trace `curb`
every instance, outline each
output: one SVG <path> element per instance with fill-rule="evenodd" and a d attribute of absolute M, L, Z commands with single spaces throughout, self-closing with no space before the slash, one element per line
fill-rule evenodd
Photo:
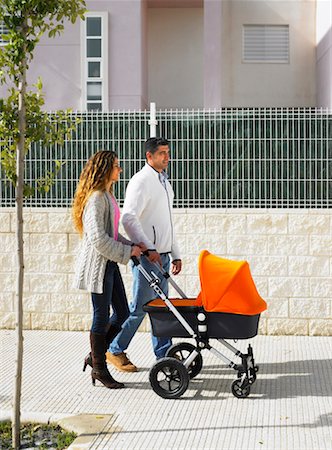
<path fill-rule="evenodd" d="M 47 423 L 53 423 L 68 417 L 72 416 L 72 414 L 57 413 L 49 412 L 21 412 L 21 422 L 37 422 L 49 424 Z M 2 410 L 0 413 L 0 421 L 12 420 L 12 410 Z"/>
<path fill-rule="evenodd" d="M 110 422 L 114 420 L 114 415 L 102 414 L 80 414 L 78 415 L 69 417 L 62 419 L 58 422 L 59 425 L 66 429 L 74 432 L 79 435 L 77 437 L 68 448 L 68 450 L 81 450 L 94 448 L 92 446 L 96 439 L 101 433 L 111 435 L 113 431 L 110 428 Z"/>

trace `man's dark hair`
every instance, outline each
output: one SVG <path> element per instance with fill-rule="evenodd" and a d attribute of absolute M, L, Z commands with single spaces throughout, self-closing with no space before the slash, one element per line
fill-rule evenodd
<path fill-rule="evenodd" d="M 153 137 L 148 139 L 147 139 L 145 143 L 145 152 L 149 152 L 152 154 L 153 154 L 157 151 L 159 146 L 169 145 L 169 141 L 166 139 L 162 137 Z"/>

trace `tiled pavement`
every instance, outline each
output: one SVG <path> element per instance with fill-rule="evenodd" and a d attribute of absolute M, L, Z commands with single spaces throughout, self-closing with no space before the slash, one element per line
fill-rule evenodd
<path fill-rule="evenodd" d="M 226 367 L 208 351 L 203 352 L 204 365 L 200 374 L 190 382 L 188 390 L 179 400 L 165 400 L 157 396 L 150 387 L 148 375 L 153 359 L 149 335 L 145 333 L 137 333 L 129 349 L 130 358 L 142 369 L 136 374 L 113 373 L 117 379 L 125 382 L 127 388 L 122 390 L 108 390 L 100 385 L 92 387 L 88 372 L 82 373 L 82 362 L 88 346 L 88 333 L 44 331 L 25 331 L 23 392 L 22 407 L 23 417 L 57 417 L 81 414 L 109 415 L 100 433 L 88 437 L 89 444 L 78 448 L 123 450 L 130 449 L 212 449 L 327 450 L 332 450 L 332 337 L 282 337 L 258 336 L 251 341 L 260 368 L 256 382 L 249 397 L 245 399 L 237 399 L 231 394 L 230 387 L 236 373 Z M 0 389 L 0 403 L 2 418 L 10 413 L 14 370 L 14 331 L 1 330 L 0 335 L 1 340 Z M 239 342 L 235 345 L 244 351 L 247 342 Z M 224 349 L 215 341 L 210 342 L 219 349 Z"/>

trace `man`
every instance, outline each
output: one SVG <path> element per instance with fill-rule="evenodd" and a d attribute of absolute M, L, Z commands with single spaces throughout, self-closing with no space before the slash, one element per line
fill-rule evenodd
<path fill-rule="evenodd" d="M 181 270 L 182 264 L 175 239 L 172 218 L 172 206 L 174 193 L 165 173 L 170 157 L 169 142 L 162 138 L 150 138 L 145 142 L 146 158 L 146 164 L 140 171 L 133 176 L 127 187 L 123 210 L 122 221 L 125 230 L 132 242 L 142 242 L 146 245 L 148 257 L 141 257 L 141 263 L 148 272 L 152 269 L 156 272 L 156 267 L 150 263 L 159 263 L 168 273 L 170 266 L 170 253 L 172 258 L 172 274 L 177 275 Z M 124 352 L 127 348 L 145 316 L 142 306 L 157 296 L 137 269 L 133 264 L 133 300 L 129 306 L 130 316 L 124 323 L 121 330 L 111 344 L 107 353 L 107 360 L 115 366 L 120 371 L 132 372 L 137 371 L 137 367 L 132 364 Z M 171 339 L 152 336 L 152 343 L 155 355 L 157 359 L 164 357 L 171 344 Z M 164 277 L 160 276 L 162 290 L 168 295 L 168 283 Z"/>

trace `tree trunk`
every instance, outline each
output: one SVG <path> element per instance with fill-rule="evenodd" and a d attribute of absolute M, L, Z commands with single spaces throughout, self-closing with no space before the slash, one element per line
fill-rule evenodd
<path fill-rule="evenodd" d="M 26 110 L 25 103 L 26 81 L 26 60 L 24 55 L 23 68 L 19 85 L 18 113 L 19 127 L 19 140 L 17 144 L 16 167 L 16 213 L 17 222 L 16 229 L 17 255 L 17 270 L 16 303 L 16 321 L 15 325 L 16 331 L 16 371 L 14 385 L 14 389 L 12 419 L 12 435 L 13 447 L 15 450 L 20 448 L 20 422 L 21 400 L 22 373 L 23 361 L 23 293 L 24 271 L 24 252 L 23 229 L 23 198 L 24 176 L 25 143 L 26 121 Z M 25 36 L 25 23 L 22 28 L 22 32 Z"/>

